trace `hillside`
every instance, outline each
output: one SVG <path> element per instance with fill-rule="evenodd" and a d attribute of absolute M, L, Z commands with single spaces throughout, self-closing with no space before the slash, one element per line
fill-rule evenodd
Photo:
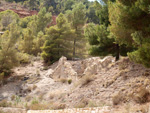
<path fill-rule="evenodd" d="M 0 0 L 0 113 L 150 113 L 150 20 L 150 0 L 98 0 L 93 1 L 87 0 Z"/>
<path fill-rule="evenodd" d="M 6 84 L 0 88 L 0 98 L 2 102 L 4 99 L 9 101 L 12 103 L 12 107 L 20 107 L 30 109 L 55 109 L 74 108 L 91 107 L 110 106 L 109 109 L 115 111 L 113 105 L 117 105 L 120 109 L 121 105 L 137 105 L 142 103 L 149 102 L 149 95 L 145 94 L 144 89 L 142 90 L 139 88 L 145 88 L 145 90 L 149 90 L 150 83 L 150 79 L 149 74 L 150 70 L 145 68 L 141 65 L 133 64 L 135 63 L 130 62 L 128 58 L 121 58 L 123 59 L 115 63 L 113 57 L 107 57 L 103 59 L 96 57 L 88 58 L 84 60 L 74 61 L 67 61 L 65 57 L 62 57 L 59 61 L 48 67 L 46 67 L 39 58 L 34 58 L 32 63 L 30 64 L 15 68 L 14 71 L 13 76 L 7 80 L 7 84 Z M 17 102 L 16 98 L 20 98 L 18 102 L 15 106 L 16 100 Z M 26 103 L 26 107 L 21 105 L 24 105 Z M 131 107 L 130 110 L 134 108 L 135 107 Z M 1 107 L 2 103 L 1 101 L 0 106 Z M 128 110 L 125 107 L 124 110 Z M 139 95 L 142 93 L 144 95 Z M 138 110 L 137 108 L 133 110 Z"/>

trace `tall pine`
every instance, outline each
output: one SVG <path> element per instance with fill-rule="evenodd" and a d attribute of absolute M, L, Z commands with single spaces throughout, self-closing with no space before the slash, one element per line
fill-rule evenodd
<path fill-rule="evenodd" d="M 42 46 L 43 53 L 42 51 L 42 56 L 45 62 L 53 63 L 54 62 L 60 58 L 62 56 L 70 57 L 71 54 L 70 53 L 72 49 L 72 47 L 71 43 L 72 39 L 74 36 L 74 31 L 72 31 L 69 24 L 68 24 L 66 19 L 64 15 L 62 14 L 63 13 L 59 14 L 56 21 L 57 23 L 56 25 L 51 27 L 46 30 L 46 40 L 43 47 Z"/>
<path fill-rule="evenodd" d="M 73 9 L 66 12 L 68 13 L 66 13 L 68 20 L 69 23 L 70 21 L 72 29 L 76 30 L 75 31 L 75 37 L 73 39 L 73 53 L 72 51 L 73 57 L 76 57 L 79 52 L 78 53 L 76 52 L 80 50 L 79 49 L 84 47 L 85 45 L 83 40 L 84 40 L 83 26 L 84 26 L 87 20 L 86 15 L 86 8 L 84 4 L 80 2 L 78 3 L 74 5 L 73 4 Z"/>
<path fill-rule="evenodd" d="M 109 6 L 109 14 L 111 25 L 111 32 L 115 35 L 116 39 L 120 44 L 124 44 L 134 46 L 132 47 L 137 48 L 132 52 L 128 53 L 129 58 L 134 61 L 138 63 L 140 63 L 146 66 L 146 67 L 150 67 L 150 63 L 149 65 L 150 59 L 150 51 L 149 53 L 150 47 L 150 21 L 149 10 L 150 0 L 132 0 L 134 1 L 128 0 L 117 0 L 116 3 L 110 3 Z"/>

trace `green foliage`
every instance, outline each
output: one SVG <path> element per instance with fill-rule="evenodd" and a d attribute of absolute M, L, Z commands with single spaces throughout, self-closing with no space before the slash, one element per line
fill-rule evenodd
<path fill-rule="evenodd" d="M 0 42 L 0 48 L 1 46 L 0 53 L 0 73 L 4 72 L 5 74 L 5 75 L 9 73 L 10 72 L 10 68 L 11 69 L 18 64 L 18 59 L 17 52 L 15 48 L 15 43 L 16 45 L 17 40 L 19 37 L 20 33 L 18 29 L 18 25 L 17 27 L 16 23 L 12 23 L 9 28 L 10 30 L 5 32 L 2 36 Z"/>
<path fill-rule="evenodd" d="M 28 24 L 29 23 L 34 20 L 34 16 L 27 16 L 29 17 L 21 18 L 20 18 L 19 22 L 19 26 L 22 28 L 27 28 Z"/>
<path fill-rule="evenodd" d="M 28 0 L 24 2 L 24 6 L 27 7 L 29 7 L 31 10 L 38 9 L 38 1 L 40 0 Z"/>
<path fill-rule="evenodd" d="M 9 25 L 13 22 L 17 22 L 19 18 L 19 16 L 17 14 L 10 10 L 5 10 L 7 11 L 0 12 L 0 22 L 3 29 L 3 30 L 7 28 L 8 26 Z"/>
<path fill-rule="evenodd" d="M 91 55 L 98 56 L 105 56 L 109 54 L 115 55 L 116 53 L 115 51 L 116 47 L 114 38 L 109 38 L 109 36 L 110 32 L 108 31 L 106 26 L 104 25 L 98 25 L 96 26 L 95 24 L 92 23 L 88 24 L 88 25 L 85 30 L 85 36 L 88 40 L 90 45 L 91 45 L 90 52 Z"/>
<path fill-rule="evenodd" d="M 34 37 L 31 30 L 27 29 L 25 29 L 23 33 L 23 39 L 20 44 L 20 50 L 25 53 L 31 54 L 34 52 L 32 51 L 33 45 L 33 41 Z"/>
<path fill-rule="evenodd" d="M 19 62 L 22 64 L 29 63 L 30 61 L 30 56 L 26 53 L 24 53 L 18 52 Z"/>
<path fill-rule="evenodd" d="M 35 55 L 39 55 L 37 54 L 43 52 L 41 51 L 41 47 L 42 47 L 45 41 L 44 33 L 41 31 L 37 34 L 37 36 L 38 37 L 34 38 L 33 43 L 33 48 L 32 48 L 34 56 Z"/>
<path fill-rule="evenodd" d="M 73 39 L 73 55 L 74 57 L 78 55 L 76 53 L 77 51 L 77 47 L 82 48 L 83 48 L 85 40 L 83 43 L 84 36 L 83 33 L 83 27 L 85 24 L 87 20 L 86 15 L 86 10 L 85 5 L 82 5 L 84 4 L 80 2 L 74 5 L 73 6 L 72 12 L 71 10 L 70 10 L 66 12 L 67 17 L 68 21 L 71 25 L 71 26 L 75 31 L 75 37 Z M 82 41 L 82 46 L 81 44 Z"/>
<path fill-rule="evenodd" d="M 110 28 L 111 32 L 115 35 L 117 41 L 121 44 L 131 45 L 136 48 L 133 52 L 129 53 L 128 54 L 131 60 L 136 61 L 134 62 L 140 63 L 146 66 L 146 67 L 150 67 L 150 66 L 148 63 L 150 60 L 149 48 L 150 40 L 149 41 L 150 34 L 149 29 L 150 31 L 150 26 L 149 28 L 150 23 L 149 18 L 150 20 L 149 13 L 149 9 L 150 1 L 148 0 L 135 0 L 131 1 L 127 0 L 119 0 L 115 2 L 117 3 L 109 3 L 109 15 L 111 24 Z"/>
<path fill-rule="evenodd" d="M 46 8 L 42 8 L 38 14 L 38 15 L 33 16 L 31 17 L 27 17 L 25 18 L 20 20 L 19 25 L 23 28 L 22 33 L 22 39 L 20 43 L 20 50 L 24 53 L 26 53 L 36 55 L 41 52 L 40 46 L 41 47 L 42 47 L 45 41 L 45 35 L 44 37 L 45 29 L 47 26 L 51 21 L 51 13 L 46 12 Z"/>
<path fill-rule="evenodd" d="M 42 56 L 45 61 L 45 62 L 49 62 L 51 63 L 57 60 L 62 56 L 70 57 L 68 56 L 70 56 L 70 52 L 72 48 L 71 43 L 71 42 L 73 35 L 74 32 L 71 29 L 68 23 L 67 22 L 67 21 L 63 14 L 60 14 L 57 18 L 57 25 L 51 27 L 47 29 L 46 34 L 46 38 L 47 38 L 45 43 L 44 44 L 43 48 L 42 46 L 43 53 L 42 51 Z"/>
<path fill-rule="evenodd" d="M 87 15 L 88 19 L 88 22 L 92 22 L 96 24 L 99 24 L 99 19 L 97 15 L 96 14 L 96 10 L 94 4 L 91 4 L 88 9 Z"/>

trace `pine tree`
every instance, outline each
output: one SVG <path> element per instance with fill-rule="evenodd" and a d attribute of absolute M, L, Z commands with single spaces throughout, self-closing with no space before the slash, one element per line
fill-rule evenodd
<path fill-rule="evenodd" d="M 31 55 L 36 55 L 41 52 L 41 49 L 40 49 L 43 45 L 45 41 L 44 34 L 45 34 L 45 30 L 50 22 L 51 22 L 51 13 L 46 12 L 46 8 L 42 8 L 38 14 L 39 15 L 35 15 L 29 18 L 29 17 L 24 18 L 26 19 L 21 19 L 21 21 L 19 23 L 22 27 L 23 28 L 22 33 L 22 40 L 20 44 L 20 50 L 24 53 L 33 54 Z"/>
<path fill-rule="evenodd" d="M 150 38 L 149 40 L 150 34 L 150 26 L 149 28 L 150 23 L 149 18 L 150 20 L 149 13 L 149 9 L 150 1 L 148 0 L 132 0 L 134 1 L 126 0 L 119 0 L 115 2 L 117 3 L 110 3 L 109 6 L 109 14 L 111 25 L 111 31 L 115 36 L 117 41 L 121 44 L 131 45 L 135 48 L 137 48 L 132 52 L 128 53 L 130 59 L 138 63 L 140 63 L 146 66 L 146 67 L 150 67 L 150 63 L 149 65 L 150 59 L 150 51 L 149 53 L 150 47 Z"/>
<path fill-rule="evenodd" d="M 44 31 L 47 26 L 51 21 L 52 17 L 51 19 L 51 13 L 47 12 L 46 9 L 47 8 L 42 8 L 38 14 L 36 22 L 37 28 L 37 33 L 41 31 L 44 32 Z"/>
<path fill-rule="evenodd" d="M 16 49 L 16 43 L 20 35 L 19 29 L 16 23 L 12 23 L 9 28 L 9 30 L 5 31 L 5 32 L 2 36 L 0 40 L 0 48 L 1 46 L 0 51 L 0 73 L 4 73 L 4 75 L 5 75 L 9 74 L 10 70 L 11 69 L 15 66 L 18 65 L 19 62 Z"/>
<path fill-rule="evenodd" d="M 20 50 L 24 53 L 33 54 L 33 45 L 34 35 L 33 35 L 31 30 L 27 29 L 25 29 L 23 33 L 23 38 L 21 42 L 20 43 Z"/>
<path fill-rule="evenodd" d="M 43 45 L 45 41 L 44 33 L 41 31 L 41 33 L 40 31 L 35 39 L 34 37 L 33 44 L 33 48 L 32 48 L 34 56 L 35 55 L 39 55 L 37 54 L 42 52 L 41 48 Z"/>
<path fill-rule="evenodd" d="M 13 22 L 17 22 L 19 20 L 19 16 L 17 14 L 10 10 L 5 10 L 7 11 L 0 12 L 0 22 L 2 26 L 3 30 L 5 30 L 8 26 L 9 25 Z"/>
<path fill-rule="evenodd" d="M 68 24 L 66 19 L 63 14 L 59 14 L 59 17 L 58 15 L 56 22 L 57 20 L 57 24 L 56 25 L 51 27 L 47 29 L 46 34 L 46 38 L 47 38 L 45 43 L 44 44 L 43 48 L 42 46 L 43 53 L 42 51 L 42 56 L 45 62 L 49 62 L 52 63 L 57 60 L 62 56 L 70 57 L 68 56 L 70 56 L 70 52 L 72 48 L 71 43 L 71 42 L 73 35 L 74 37 L 73 32 L 70 27 L 69 24 Z"/>
<path fill-rule="evenodd" d="M 76 34 L 73 40 L 74 40 L 73 45 L 73 57 L 76 57 L 77 47 L 81 48 L 86 45 L 82 43 L 84 42 L 82 41 L 84 38 L 83 30 L 83 26 L 84 26 L 87 20 L 86 15 L 86 10 L 85 5 L 82 5 L 84 4 L 80 2 L 76 4 L 73 6 L 72 12 L 71 10 L 67 11 L 67 15 L 66 13 L 68 19 L 68 23 L 69 22 L 71 23 L 71 27 L 75 30 L 75 34 Z"/>
<path fill-rule="evenodd" d="M 117 41 L 115 40 L 115 36 L 110 31 L 109 24 L 110 26 L 108 11 L 108 2 L 104 0 L 102 4 L 103 4 L 102 6 L 99 2 L 95 2 L 96 14 L 99 18 L 99 21 L 100 25 L 96 25 L 91 23 L 87 25 L 85 31 L 85 35 L 87 38 L 90 45 L 91 45 L 90 52 L 91 55 L 100 56 L 104 56 L 111 55 L 116 57 L 116 60 L 119 60 L 119 55 L 123 55 L 123 56 L 127 55 L 127 52 L 133 49 L 129 47 L 127 47 L 124 45 L 119 45 Z M 115 0 L 110 0 L 113 1 Z"/>

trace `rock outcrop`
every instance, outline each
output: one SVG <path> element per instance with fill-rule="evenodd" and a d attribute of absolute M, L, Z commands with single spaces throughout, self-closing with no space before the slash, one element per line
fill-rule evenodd
<path fill-rule="evenodd" d="M 56 68 L 55 68 L 53 72 L 50 76 L 51 77 L 55 79 L 68 78 L 72 79 L 76 79 L 77 75 L 77 71 L 76 73 L 75 71 L 72 67 L 71 63 L 68 62 L 66 57 L 61 57 Z"/>

